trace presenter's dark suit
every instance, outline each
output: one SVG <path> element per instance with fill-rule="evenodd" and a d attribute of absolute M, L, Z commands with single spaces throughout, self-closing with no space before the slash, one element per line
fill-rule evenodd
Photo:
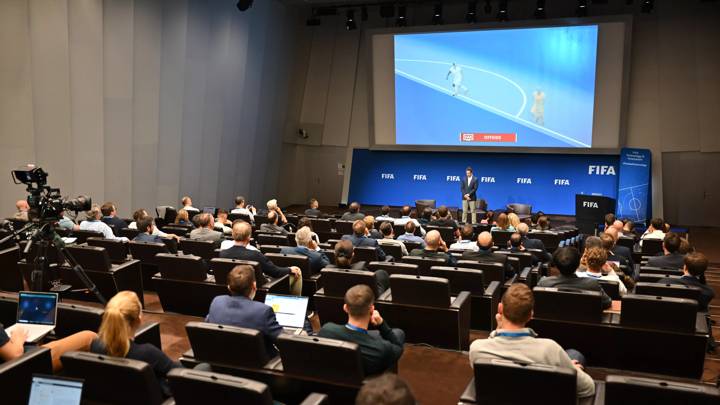
<path fill-rule="evenodd" d="M 467 175 L 461 177 L 461 194 L 463 198 L 462 201 L 462 222 L 467 222 L 467 218 L 468 210 L 471 214 L 471 219 L 472 223 L 476 223 L 476 204 L 477 196 L 476 194 L 478 186 L 478 181 L 477 177 L 473 175 L 468 182 Z M 464 195 L 469 194 L 469 200 L 465 200 Z"/>
<path fill-rule="evenodd" d="M 229 325 L 257 330 L 261 332 L 265 340 L 266 350 L 270 357 L 274 357 L 277 353 L 274 347 L 274 343 L 282 331 L 282 327 L 278 324 L 275 314 L 270 306 L 263 303 L 251 300 L 244 296 L 236 296 L 222 295 L 214 298 L 210 306 L 209 312 L 205 320 L 207 322 L 219 324 Z"/>
<path fill-rule="evenodd" d="M 352 234 L 354 235 L 343 235 L 341 239 L 350 241 L 354 247 L 374 247 L 377 252 L 378 258 L 381 262 L 386 260 L 386 255 L 384 251 L 380 246 L 377 240 L 375 239 L 364 236 L 359 236 Z"/>

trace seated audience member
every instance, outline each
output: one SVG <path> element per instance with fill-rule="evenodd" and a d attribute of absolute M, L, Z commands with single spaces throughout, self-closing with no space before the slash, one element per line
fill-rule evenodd
<path fill-rule="evenodd" d="M 59 219 L 58 224 L 57 224 L 59 228 L 69 230 L 80 230 L 79 225 L 75 223 L 73 219 L 72 219 L 66 215 L 64 210 L 59 214 L 61 214 L 61 218 Z"/>
<path fill-rule="evenodd" d="M 491 231 L 505 231 L 514 232 L 517 230 L 512 226 L 510 225 L 507 213 L 500 213 L 497 218 L 495 225 L 491 227 Z"/>
<path fill-rule="evenodd" d="M 538 218 L 538 220 L 537 224 L 534 230 L 536 232 L 548 232 L 551 230 L 549 218 L 547 216 L 543 215 Z"/>
<path fill-rule="evenodd" d="M 318 237 L 317 233 L 313 232 L 312 223 L 311 219 L 308 217 L 302 217 L 298 219 L 298 223 L 297 228 L 299 229 L 303 227 L 307 227 L 310 229 L 312 238 L 318 246 L 315 250 L 319 251 L 320 250 L 321 250 L 319 246 L 320 242 L 319 235 Z"/>
<path fill-rule="evenodd" d="M 693 246 L 688 242 L 687 238 L 681 238 L 680 248 L 679 246 L 678 252 L 683 255 L 688 255 L 686 254 L 691 253 L 695 252 L 695 250 Z"/>
<path fill-rule="evenodd" d="M 132 241 L 142 242 L 163 243 L 163 239 L 159 236 L 153 233 L 155 227 L 153 218 L 149 216 L 145 216 L 140 218 L 137 222 L 137 228 L 140 232 Z"/>
<path fill-rule="evenodd" d="M 425 248 L 425 241 L 422 237 L 415 235 L 416 226 L 415 226 L 414 222 L 410 221 L 405 224 L 405 233 L 397 237 L 397 240 L 404 242 L 409 242 L 420 243 Z"/>
<path fill-rule="evenodd" d="M 312 230 L 308 227 L 302 227 L 295 233 L 296 247 L 281 247 L 281 253 L 307 256 L 309 260 L 309 264 L 313 274 L 319 274 L 321 270 L 331 263 L 326 254 L 318 250 L 317 244 L 312 237 Z"/>
<path fill-rule="evenodd" d="M 220 251 L 219 257 L 224 258 L 253 261 L 259 262 L 263 273 L 269 277 L 276 278 L 289 274 L 290 291 L 294 295 L 301 295 L 302 289 L 302 272 L 297 266 L 287 267 L 279 267 L 274 264 L 259 251 L 249 247 L 252 231 L 251 225 L 241 220 L 237 220 L 233 224 L 232 236 L 235 244 L 231 247 Z"/>
<path fill-rule="evenodd" d="M 437 218 L 429 222 L 429 225 L 435 226 L 446 227 L 451 227 L 455 233 L 458 229 L 458 223 L 453 219 L 450 211 L 445 205 L 441 205 L 437 211 Z"/>
<path fill-rule="evenodd" d="M 367 267 L 367 263 L 363 261 L 354 262 L 354 248 L 351 242 L 347 240 L 341 240 L 336 244 L 334 249 L 335 255 L 335 264 L 328 265 L 326 268 L 333 268 L 369 271 Z M 384 270 L 378 270 L 374 272 L 379 295 L 381 294 L 390 287 L 390 283 L 389 274 Z"/>
<path fill-rule="evenodd" d="M 476 359 L 500 359 L 513 361 L 524 364 L 536 364 L 549 365 L 569 369 L 576 368 L 577 376 L 577 397 L 584 398 L 593 396 L 595 392 L 595 385 L 592 378 L 585 371 L 584 356 L 575 350 L 565 350 L 552 339 L 538 338 L 536 333 L 525 325 L 533 316 L 534 299 L 533 294 L 528 285 L 517 283 L 511 286 L 503 296 L 502 301 L 498 306 L 498 312 L 496 316 L 497 327 L 487 339 L 479 339 L 472 342 L 469 352 L 471 366 Z"/>
<path fill-rule="evenodd" d="M 279 233 L 285 235 L 289 233 L 284 227 L 279 224 L 280 218 L 279 214 L 275 211 L 268 211 L 267 217 L 269 222 L 261 224 L 260 229 L 262 231 L 270 232 L 275 233 Z"/>
<path fill-rule="evenodd" d="M 254 300 L 257 289 L 254 269 L 248 265 L 238 265 L 227 274 L 227 287 L 230 294 L 217 296 L 211 302 L 208 314 L 205 319 L 206 322 L 259 330 L 265 339 L 265 346 L 269 356 L 274 357 L 277 353 L 274 344 L 283 329 L 278 323 L 273 309 L 265 304 Z"/>
<path fill-rule="evenodd" d="M 239 214 L 249 216 L 250 222 L 254 222 L 254 216 L 256 213 L 255 207 L 251 206 L 246 206 L 246 202 L 244 196 L 237 196 L 235 199 L 235 208 L 230 212 L 234 214 Z"/>
<path fill-rule="evenodd" d="M 617 231 L 617 235 L 618 237 L 622 237 L 624 235 L 623 233 L 623 229 L 624 225 L 622 221 L 617 219 L 613 222 L 613 224 L 611 228 L 613 228 Z"/>
<path fill-rule="evenodd" d="M 395 218 L 391 217 L 390 214 L 390 207 L 387 205 L 385 205 L 381 207 L 381 215 L 375 218 L 377 222 L 388 221 L 393 222 Z"/>
<path fill-rule="evenodd" d="M 100 220 L 101 214 L 100 207 L 97 205 L 93 205 L 90 211 L 86 211 L 87 220 L 82 221 L 79 228 L 81 230 L 91 231 L 98 232 L 102 233 L 104 238 L 109 239 L 118 240 L 122 240 L 127 241 L 128 239 L 124 237 L 116 237 L 113 232 L 111 228 L 105 223 Z"/>
<path fill-rule="evenodd" d="M 133 221 L 128 226 L 129 229 L 138 229 L 137 225 L 140 218 L 144 217 L 149 215 L 145 209 L 137 209 L 133 214 Z M 158 236 L 161 238 L 174 238 L 179 240 L 178 236 L 174 234 L 169 234 L 162 231 L 156 226 L 153 226 L 152 235 Z"/>
<path fill-rule="evenodd" d="M 340 219 L 346 221 L 353 221 L 362 220 L 365 215 L 360 212 L 361 207 L 358 202 L 352 202 L 348 208 L 348 211 L 343 214 Z"/>
<path fill-rule="evenodd" d="M 544 262 L 550 261 L 550 255 L 547 251 L 542 241 L 538 239 L 531 238 L 527 235 L 531 235 L 529 226 L 525 223 L 520 223 L 517 228 L 517 232 L 521 235 L 521 241 L 523 246 L 527 249 L 533 249 L 541 251 L 538 258 Z"/>
<path fill-rule="evenodd" d="M 618 245 L 617 242 L 619 238 L 618 228 L 614 226 L 607 229 L 604 233 L 612 237 L 613 239 L 613 245 L 611 251 L 613 255 L 624 259 L 625 263 L 631 271 L 634 269 L 634 262 L 631 249 L 629 247 Z"/>
<path fill-rule="evenodd" d="M 271 212 L 273 212 L 278 216 L 277 224 L 282 226 L 288 223 L 287 219 L 282 210 L 279 206 L 276 199 L 270 199 L 266 204 L 268 218 Z"/>
<path fill-rule="evenodd" d="M 372 247 L 376 249 L 377 255 L 380 261 L 386 261 L 386 254 L 379 245 L 377 240 L 367 236 L 367 229 L 364 220 L 356 220 L 353 224 L 353 235 L 343 235 L 341 239 L 344 240 L 348 240 L 352 243 L 354 247 Z"/>
<path fill-rule="evenodd" d="M 465 223 L 460 231 L 460 238 L 457 242 L 453 243 L 450 247 L 451 250 L 465 250 L 476 251 L 478 250 L 478 246 L 476 242 L 473 238 L 474 233 L 474 229 L 472 225 L 468 223 Z"/>
<path fill-rule="evenodd" d="M 531 229 L 535 229 L 537 227 L 538 221 L 540 217 L 545 216 L 544 212 L 540 211 L 536 211 L 538 212 L 533 213 L 530 218 L 530 227 Z"/>
<path fill-rule="evenodd" d="M 664 237 L 662 246 L 664 254 L 660 256 L 649 257 L 647 266 L 653 267 L 657 267 L 679 269 L 683 268 L 684 264 L 684 255 L 679 250 L 682 243 L 682 240 L 679 235 L 673 232 L 669 232 Z"/>
<path fill-rule="evenodd" d="M 618 275 L 607 263 L 607 252 L 601 247 L 586 247 L 584 254 L 586 265 L 586 270 L 577 272 L 578 277 L 587 277 L 597 280 L 618 281 L 620 295 L 623 296 L 627 293 L 627 288 Z"/>
<path fill-rule="evenodd" d="M 311 198 L 309 204 L 309 208 L 304 211 L 305 216 L 316 217 L 320 217 L 324 214 L 319 210 L 319 203 L 317 199 L 313 198 Z"/>
<path fill-rule="evenodd" d="M 445 264 L 450 265 L 455 265 L 456 261 L 455 257 L 448 253 L 447 254 L 448 249 L 438 230 L 432 230 L 426 234 L 425 241 L 426 247 L 419 249 L 415 249 L 410 252 L 410 255 L 431 258 L 441 258 L 445 260 Z"/>
<path fill-rule="evenodd" d="M 200 210 L 192 206 L 192 200 L 189 196 L 185 196 L 181 199 L 182 209 L 185 209 L 190 217 L 200 212 Z"/>
<path fill-rule="evenodd" d="M 171 369 L 184 367 L 179 363 L 172 360 L 158 348 L 149 343 L 134 343 L 134 336 L 142 321 L 142 306 L 136 294 L 131 291 L 121 291 L 111 298 L 106 305 L 99 330 L 98 337 L 92 341 L 90 351 L 94 353 L 137 360 L 148 363 L 152 369 L 166 396 L 172 396 L 166 381 L 167 374 Z"/>
<path fill-rule="evenodd" d="M 522 242 L 522 237 L 520 233 L 516 232 L 511 235 L 511 236 L 508 242 L 508 246 L 507 250 L 512 253 L 521 253 L 527 251 Z M 533 264 L 536 264 L 537 259 L 533 254 Z"/>
<path fill-rule="evenodd" d="M 106 202 L 101 206 L 102 220 L 106 224 L 114 227 L 114 231 L 118 232 L 122 229 L 128 228 L 128 224 L 124 220 L 117 217 L 117 213 L 116 208 L 112 202 Z"/>
<path fill-rule="evenodd" d="M 644 239 L 655 239 L 664 240 L 665 236 L 665 221 L 661 218 L 652 218 L 650 225 L 647 229 L 642 235 L 640 239 L 640 245 L 642 246 Z"/>
<path fill-rule="evenodd" d="M 543 277 L 537 284 L 541 287 L 552 287 L 559 288 L 563 287 L 591 291 L 596 291 L 602 293 L 602 310 L 610 308 L 612 304 L 612 300 L 604 291 L 597 280 L 589 277 L 578 277 L 576 272 L 580 264 L 580 255 L 577 249 L 573 247 L 560 247 L 552 254 L 552 264 L 560 273 L 559 275 L 547 277 Z"/>
<path fill-rule="evenodd" d="M 18 221 L 25 221 L 25 222 L 29 221 L 28 213 L 30 209 L 28 202 L 25 200 L 18 200 L 16 203 L 16 207 L 17 211 L 12 218 Z"/>
<path fill-rule="evenodd" d="M 71 351 L 89 351 L 91 343 L 98 335 L 94 332 L 86 330 L 71 335 L 64 338 L 51 341 L 40 346 L 50 349 L 53 371 L 58 372 L 62 369 L 61 356 L 65 353 Z M 24 327 L 19 325 L 14 328 L 9 337 L 3 325 L 0 323 L 0 364 L 19 358 L 25 353 L 25 344 L 28 337 L 28 330 Z"/>
<path fill-rule="evenodd" d="M 219 245 L 220 242 L 223 238 L 223 233 L 214 230 L 214 219 L 212 214 L 206 213 L 198 214 L 198 228 L 192 230 L 189 235 L 189 238 L 193 240 L 204 241 L 210 241 Z"/>
<path fill-rule="evenodd" d="M 466 250 L 462 255 L 462 260 L 471 260 L 481 262 L 499 263 L 504 265 L 506 279 L 512 277 L 514 271 L 506 255 L 504 254 L 496 253 L 492 250 L 493 244 L 492 234 L 486 231 L 479 234 L 477 239 L 478 251 L 470 251 Z"/>
<path fill-rule="evenodd" d="M 383 319 L 374 306 L 374 295 L 371 289 L 365 285 L 356 285 L 348 290 L 345 295 L 343 309 L 348 315 L 348 321 L 344 326 L 330 322 L 324 324 L 318 334 L 322 337 L 358 343 L 361 352 L 364 371 L 365 376 L 381 374 L 394 366 L 399 360 L 403 352 L 403 347 L 405 339 L 405 333 L 399 329 L 392 329 Z M 367 330 L 371 325 L 378 329 L 379 334 Z"/>
<path fill-rule="evenodd" d="M 388 245 L 399 246 L 401 250 L 403 256 L 409 255 L 405 245 L 402 241 L 394 239 L 395 238 L 393 225 L 389 222 L 382 222 L 380 226 L 380 231 L 383 235 L 383 238 L 378 240 L 380 245 Z"/>
<path fill-rule="evenodd" d="M 176 217 L 174 221 L 174 224 L 179 225 L 186 225 L 184 226 L 192 225 L 189 218 L 189 212 L 184 209 L 180 209 L 177 213 Z"/>
<path fill-rule="evenodd" d="M 379 230 L 375 229 L 375 219 L 372 215 L 368 215 L 363 218 L 363 222 L 365 223 L 368 237 L 378 240 L 383 238 L 382 234 Z"/>
<path fill-rule="evenodd" d="M 707 311 L 710 301 L 714 298 L 715 294 L 713 288 L 708 285 L 703 281 L 705 272 L 708 266 L 708 260 L 704 254 L 696 252 L 686 254 L 684 259 L 683 276 L 679 279 L 668 279 L 667 282 L 671 284 L 680 284 L 688 286 L 697 287 L 701 288 L 701 295 L 698 302 L 700 311 Z"/>
<path fill-rule="evenodd" d="M 604 220 L 604 231 L 614 226 L 614 222 L 616 221 L 616 217 L 614 213 L 609 213 L 605 215 Z"/>
<path fill-rule="evenodd" d="M 618 255 L 614 253 L 613 249 L 615 246 L 615 241 L 612 235 L 608 233 L 614 231 L 614 228 L 608 228 L 608 231 L 600 234 L 601 244 L 602 248 L 607 252 L 609 262 L 615 262 L 618 266 L 623 265 L 628 265 L 627 259 L 623 256 Z"/>
<path fill-rule="evenodd" d="M 394 373 L 388 372 L 377 377 L 370 379 L 364 383 L 359 391 L 355 401 L 355 405 L 415 405 L 416 401 L 407 383 L 401 379 Z"/>
<path fill-rule="evenodd" d="M 492 224 L 494 216 L 494 211 L 488 211 L 484 214 L 486 215 L 481 219 L 480 223 L 483 224 Z"/>
<path fill-rule="evenodd" d="M 635 224 L 634 222 L 630 220 L 626 220 L 623 225 L 623 230 L 622 228 L 623 235 L 631 236 L 637 240 L 637 235 L 635 229 Z"/>
<path fill-rule="evenodd" d="M 407 223 L 410 222 L 414 223 L 415 227 L 420 229 L 421 235 L 425 235 L 426 231 L 422 227 L 418 221 L 418 220 L 410 217 L 411 211 L 411 207 L 406 205 L 402 207 L 401 212 L 401 218 L 394 220 L 394 225 L 399 225 L 403 226 Z"/>
<path fill-rule="evenodd" d="M 508 218 L 508 221 L 510 228 L 517 230 L 518 225 L 522 222 L 521 221 L 518 215 L 513 212 L 507 214 Z"/>
<path fill-rule="evenodd" d="M 432 209 L 429 207 L 425 207 L 420 215 L 420 217 L 417 222 L 419 222 L 421 227 L 427 226 L 434 218 Z"/>
<path fill-rule="evenodd" d="M 231 228 L 232 222 L 228 218 L 228 212 L 223 209 L 218 209 L 216 217 L 214 224 L 215 230 L 222 232 L 225 234 L 231 234 Z"/>

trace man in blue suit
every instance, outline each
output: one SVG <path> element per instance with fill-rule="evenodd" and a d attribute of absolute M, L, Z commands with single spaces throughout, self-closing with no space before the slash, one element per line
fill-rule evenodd
<path fill-rule="evenodd" d="M 467 218 L 468 210 L 471 214 L 471 219 L 472 223 L 476 223 L 476 203 L 477 197 L 476 193 L 478 188 L 477 177 L 473 176 L 473 171 L 471 167 L 466 167 L 466 177 L 461 182 L 461 192 L 463 196 L 462 205 L 462 222 L 467 222 Z"/>
<path fill-rule="evenodd" d="M 278 323 L 273 309 L 269 306 L 253 300 L 257 289 L 254 269 L 248 265 L 238 265 L 227 275 L 227 285 L 230 295 L 223 295 L 215 297 L 212 302 L 205 320 L 206 322 L 229 325 L 257 330 L 261 332 L 264 338 L 267 352 L 270 357 L 274 357 L 277 353 L 274 344 L 283 329 Z"/>
<path fill-rule="evenodd" d="M 373 247 L 376 249 L 378 258 L 381 262 L 386 260 L 386 255 L 376 239 L 370 238 L 366 235 L 367 231 L 365 223 L 361 220 L 358 220 L 353 223 L 353 235 L 343 235 L 341 239 L 344 240 L 348 240 L 352 243 L 354 247 Z"/>
<path fill-rule="evenodd" d="M 318 251 L 318 247 L 312 236 L 312 232 L 309 227 L 304 226 L 295 233 L 296 247 L 283 247 L 280 252 L 286 254 L 302 255 L 308 257 L 312 275 L 313 274 L 319 274 L 321 270 L 330 264 L 329 258 L 322 252 Z"/>

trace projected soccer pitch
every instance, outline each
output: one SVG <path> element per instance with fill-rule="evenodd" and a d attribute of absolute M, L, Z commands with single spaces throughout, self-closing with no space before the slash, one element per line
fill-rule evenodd
<path fill-rule="evenodd" d="M 396 144 L 408 145 L 441 145 L 590 148 L 592 144 L 598 31 L 597 25 L 560 27 L 504 29 L 422 34 L 394 35 L 395 123 Z"/>

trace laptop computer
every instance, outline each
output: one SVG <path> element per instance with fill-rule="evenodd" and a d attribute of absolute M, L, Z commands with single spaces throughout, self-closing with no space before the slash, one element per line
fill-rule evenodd
<path fill-rule="evenodd" d="M 214 216 L 216 211 L 216 207 L 203 207 L 203 213 L 208 213 Z"/>
<path fill-rule="evenodd" d="M 265 304 L 271 307 L 275 313 L 277 321 L 283 328 L 285 332 L 293 334 L 300 334 L 303 330 L 307 309 L 309 297 L 267 294 L 265 298 Z"/>
<path fill-rule="evenodd" d="M 83 385 L 83 380 L 79 379 L 38 374 L 34 374 L 32 380 L 30 395 L 28 405 L 44 405 L 48 404 L 59 405 L 80 405 Z"/>
<path fill-rule="evenodd" d="M 20 326 L 28 331 L 28 336 L 25 342 L 36 342 L 45 336 L 55 328 L 57 312 L 58 293 L 42 292 L 20 291 L 17 313 L 17 322 L 13 325 L 6 329 L 9 335 L 16 328 Z"/>

